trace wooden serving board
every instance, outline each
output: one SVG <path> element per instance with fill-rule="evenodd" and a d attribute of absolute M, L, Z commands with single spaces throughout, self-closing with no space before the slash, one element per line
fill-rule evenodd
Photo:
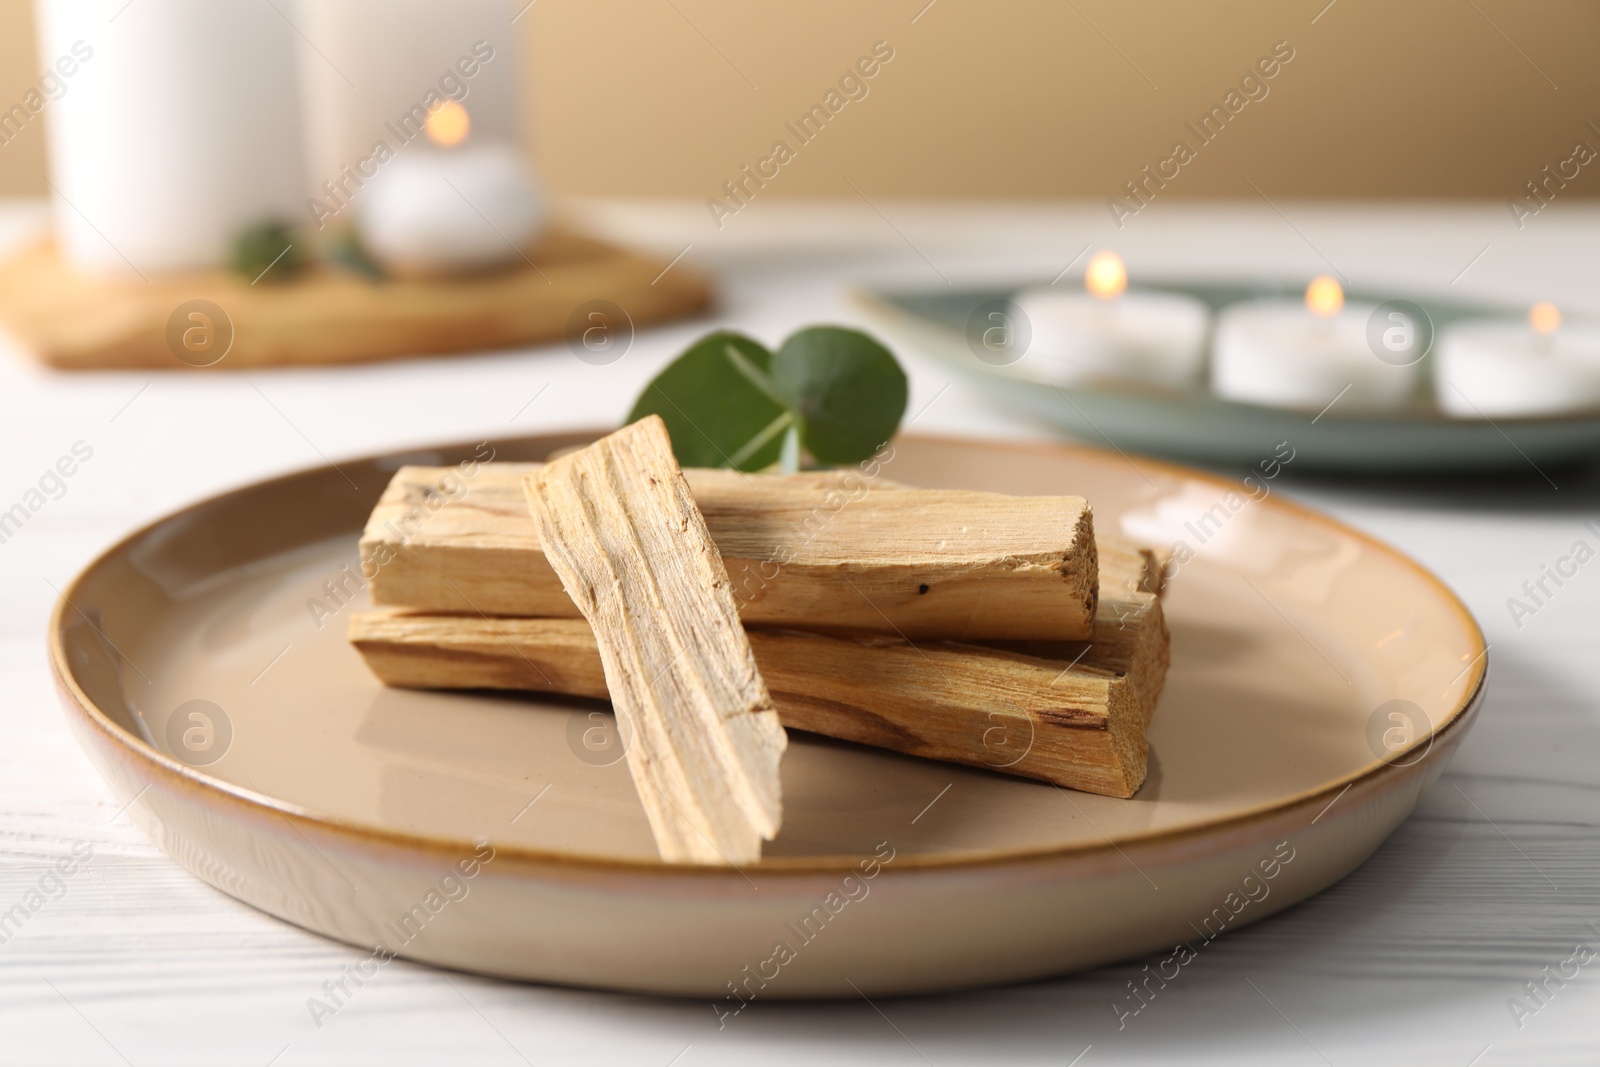
<path fill-rule="evenodd" d="M 61 369 L 190 369 L 225 351 L 208 369 L 237 369 L 276 365 L 322 365 L 469 352 L 558 341 L 567 336 L 575 314 L 589 301 L 606 300 L 622 309 L 634 328 L 696 313 L 708 308 L 713 294 L 708 279 L 680 262 L 675 265 L 570 232 L 554 230 L 530 254 L 534 267 L 450 280 L 369 280 L 338 269 L 313 266 L 290 282 L 257 284 L 222 270 L 127 280 L 88 276 L 67 265 L 51 242 L 38 244 L 0 267 L 0 323 L 43 363 Z M 225 320 L 190 319 L 192 301 L 206 301 L 222 310 Z M 201 330 L 189 335 L 195 347 L 185 351 L 182 333 L 193 325 Z M 613 326 L 625 336 L 629 325 L 619 321 Z"/>

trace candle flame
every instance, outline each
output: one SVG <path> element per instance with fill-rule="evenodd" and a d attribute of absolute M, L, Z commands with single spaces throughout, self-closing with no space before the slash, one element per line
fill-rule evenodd
<path fill-rule="evenodd" d="M 1122 294 L 1127 286 L 1127 273 L 1124 263 L 1114 251 L 1102 250 L 1093 256 L 1088 265 L 1085 278 L 1085 286 L 1089 293 L 1095 297 L 1104 300 L 1114 299 Z"/>
<path fill-rule="evenodd" d="M 1312 279 L 1305 292 L 1305 301 L 1309 310 L 1318 317 L 1328 318 L 1336 314 L 1342 309 L 1344 302 L 1344 292 L 1338 281 L 1330 276 L 1322 275 Z"/>
<path fill-rule="evenodd" d="M 425 120 L 425 130 L 430 140 L 443 147 L 452 147 L 462 142 L 470 133 L 471 121 L 468 112 L 460 103 L 452 100 L 445 100 L 432 110 Z"/>
<path fill-rule="evenodd" d="M 1541 336 L 1548 336 L 1554 333 L 1559 327 L 1561 323 L 1561 314 L 1557 306 L 1549 302 L 1538 302 L 1531 307 L 1529 313 L 1529 322 L 1532 328 Z"/>

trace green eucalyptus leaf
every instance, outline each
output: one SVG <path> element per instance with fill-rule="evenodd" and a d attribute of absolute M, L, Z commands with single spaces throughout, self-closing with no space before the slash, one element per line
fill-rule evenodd
<path fill-rule="evenodd" d="M 372 281 L 383 281 L 386 273 L 369 252 L 354 226 L 347 226 L 337 231 L 328 241 L 326 252 L 328 260 L 349 271 Z"/>
<path fill-rule="evenodd" d="M 907 378 L 890 351 L 866 333 L 841 327 L 819 326 L 800 330 L 788 338 L 772 358 L 770 376 L 775 393 L 799 416 L 801 444 L 817 461 L 830 464 L 847 464 L 867 459 L 893 436 L 905 411 L 908 394 Z"/>
<path fill-rule="evenodd" d="M 296 276 L 305 265 L 305 257 L 297 246 L 296 237 L 287 224 L 273 219 L 242 228 L 234 235 L 232 243 L 232 264 L 234 271 L 254 284 L 258 281 L 276 283 L 287 281 Z"/>
<path fill-rule="evenodd" d="M 764 346 L 750 338 L 731 332 L 717 332 L 700 339 L 651 381 L 626 420 L 631 423 L 654 413 L 665 421 L 677 459 L 683 467 L 733 467 L 747 471 L 761 470 L 778 460 L 786 431 L 796 420 L 774 390 L 769 378 L 773 356 Z"/>

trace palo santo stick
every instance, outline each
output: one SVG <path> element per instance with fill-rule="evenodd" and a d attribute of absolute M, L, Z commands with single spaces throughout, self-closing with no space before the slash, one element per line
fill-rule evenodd
<path fill-rule="evenodd" d="M 1156 708 L 1170 664 L 1170 636 L 1159 596 L 1143 591 L 1116 593 L 1102 583 L 1093 640 L 1087 642 L 1021 641 L 985 643 L 991 647 L 1046 660 L 1078 664 L 1128 679 L 1136 695 L 1144 724 L 1148 726 Z"/>
<path fill-rule="evenodd" d="M 492 618 L 383 609 L 356 615 L 348 634 L 383 683 L 408 688 L 525 689 L 591 697 L 607 696 L 596 674 L 599 664 L 592 634 L 572 619 Z M 1170 660 L 1170 638 L 1160 601 L 1149 593 L 1115 597 L 1102 591 L 1094 641 L 1064 642 L 998 642 L 981 646 L 959 646 L 970 650 L 992 648 L 1056 662 L 1059 671 L 1068 668 L 1128 678 L 1136 691 L 1144 719 L 1148 723 L 1160 698 Z M 759 667 L 763 665 L 761 640 L 780 632 L 748 629 Z M 517 650 L 538 649 L 540 655 L 521 658 Z M 819 673 L 828 671 L 826 661 L 814 664 Z M 507 636 L 497 644 L 485 637 Z M 937 647 L 935 643 L 920 643 L 919 648 Z"/>
<path fill-rule="evenodd" d="M 1154 596 L 1137 594 L 1151 606 L 1139 619 L 1151 640 L 1126 640 L 1107 650 L 1101 667 L 1100 641 L 1076 662 L 950 642 L 910 643 L 894 637 L 855 637 L 750 628 L 750 644 L 784 726 L 919 756 L 992 769 L 1108 796 L 1130 797 L 1143 781 L 1146 764 L 1145 728 L 1151 678 L 1157 693 L 1165 666 L 1165 633 Z M 386 609 L 354 616 L 349 635 L 371 669 L 386 685 L 414 688 L 516 689 L 605 699 L 609 694 L 594 636 L 582 620 L 416 614 Z"/>
<path fill-rule="evenodd" d="M 1164 592 L 1164 575 L 1168 557 L 1164 554 L 1114 537 L 1098 533 L 1096 540 L 1100 573 L 1100 597 L 1113 597 L 1136 593 L 1147 593 L 1159 596 Z"/>
<path fill-rule="evenodd" d="M 1165 570 L 1170 560 L 1170 554 L 1137 545 L 1108 534 L 1097 532 L 1095 536 L 1101 597 L 1140 592 L 1162 595 L 1164 591 Z M 814 479 L 814 488 L 820 490 L 848 490 L 866 481 L 851 472 L 822 471 L 789 477 Z M 866 484 L 875 490 L 907 490 L 912 486 L 884 478 L 877 478 Z M 728 474 L 723 471 L 688 471 L 693 487 L 696 474 Z"/>
<path fill-rule="evenodd" d="M 880 632 L 911 638 L 981 639 L 1088 638 L 1094 622 L 1097 568 L 1090 510 L 1078 497 L 1021 497 L 979 492 L 900 489 L 868 492 L 872 481 L 858 474 L 746 475 L 730 471 L 692 470 L 684 472 L 733 582 L 734 595 L 746 623 L 814 629 Z M 370 517 L 361 548 L 375 603 L 426 611 L 548 617 L 576 615 L 544 556 L 520 491 L 520 479 L 541 469 L 538 464 L 484 464 L 469 481 L 452 468 L 401 468 Z M 1146 560 L 1130 546 L 1110 561 L 1138 588 L 1145 587 Z"/>
<path fill-rule="evenodd" d="M 760 859 L 762 840 L 774 838 L 781 822 L 779 763 L 787 740 L 739 619 L 726 572 L 675 459 L 663 421 L 652 415 L 542 468 L 525 479 L 531 514 L 547 560 L 594 632 L 606 684 L 625 733 L 633 738 L 626 758 L 662 857 L 665 861 L 740 864 Z"/>

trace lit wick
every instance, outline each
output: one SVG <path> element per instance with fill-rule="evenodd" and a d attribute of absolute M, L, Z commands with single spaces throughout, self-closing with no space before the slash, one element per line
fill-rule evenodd
<path fill-rule="evenodd" d="M 1561 323 L 1561 315 L 1557 306 L 1549 302 L 1540 302 L 1531 306 L 1528 317 L 1529 323 L 1536 335 L 1535 339 L 1534 350 L 1540 354 L 1548 353 L 1553 347 L 1555 334 Z"/>
<path fill-rule="evenodd" d="M 1331 334 L 1333 317 L 1337 315 L 1344 305 L 1344 292 L 1339 282 L 1331 276 L 1321 275 L 1314 278 L 1308 285 L 1305 292 L 1305 304 L 1315 318 L 1315 330 L 1320 334 Z"/>
<path fill-rule="evenodd" d="M 1085 288 L 1094 299 L 1093 317 L 1100 330 L 1113 330 L 1118 319 L 1119 298 L 1127 287 L 1127 273 L 1124 263 L 1116 253 L 1110 250 L 1102 250 L 1091 257 L 1085 275 Z"/>
<path fill-rule="evenodd" d="M 452 147 L 461 143 L 470 133 L 471 121 L 467 110 L 458 102 L 446 99 L 429 113 L 424 124 L 427 135 L 432 142 L 442 147 Z"/>
<path fill-rule="evenodd" d="M 1110 301 L 1120 296 L 1127 288 L 1127 273 L 1124 263 L 1114 251 L 1102 250 L 1094 255 L 1089 262 L 1085 277 L 1085 287 L 1092 296 L 1104 301 Z"/>

